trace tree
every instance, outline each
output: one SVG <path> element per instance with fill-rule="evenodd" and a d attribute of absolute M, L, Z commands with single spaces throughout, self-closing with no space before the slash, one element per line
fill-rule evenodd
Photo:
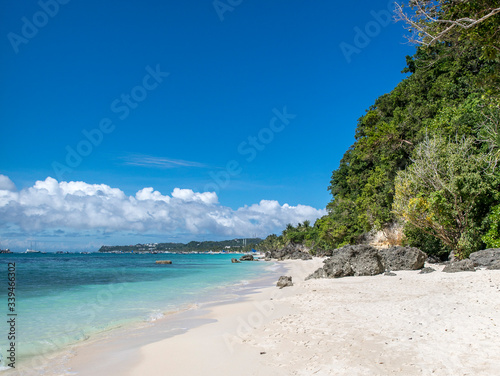
<path fill-rule="evenodd" d="M 256 249 L 257 249 L 261 251 L 266 252 L 274 250 L 281 248 L 285 245 L 285 241 L 282 236 L 278 236 L 275 234 L 271 234 L 263 241 L 256 245 Z"/>
<path fill-rule="evenodd" d="M 486 98 L 491 96 L 482 85 L 486 81 L 485 77 L 495 70 L 496 63 L 481 59 L 481 49 L 468 42 L 451 46 L 439 44 L 429 48 L 419 47 L 415 55 L 407 58 L 406 73 L 412 73 L 390 92 L 379 97 L 358 122 L 355 134 L 355 141 L 345 153 L 338 168 L 333 171 L 329 190 L 333 198 L 328 205 L 329 218 L 321 222 L 321 236 L 335 247 L 359 242 L 365 232 L 382 230 L 391 226 L 395 218 L 392 208 L 395 190 L 394 181 L 397 173 L 411 164 L 411 156 L 414 149 L 425 137 L 426 133 L 439 134 L 444 137 L 463 136 L 476 137 L 478 125 L 484 120 L 481 110 Z"/>
<path fill-rule="evenodd" d="M 465 38 L 476 42 L 484 48 L 484 56 L 491 59 L 500 56 L 500 7 L 497 0 L 473 0 L 469 1 L 459 0 L 409 0 L 407 6 L 396 3 L 396 18 L 405 22 L 411 34 L 408 38 L 411 42 L 426 46 L 431 46 L 440 42 L 455 42 Z"/>
<path fill-rule="evenodd" d="M 481 114 L 482 118 L 478 130 L 479 140 L 487 145 L 491 161 L 496 168 L 500 159 L 500 97 L 495 99 L 492 99 L 484 105 L 484 108 Z"/>
<path fill-rule="evenodd" d="M 478 151 L 475 140 L 467 137 L 450 142 L 439 135 L 427 138 L 416 147 L 411 165 L 406 169 L 399 172 L 395 182 L 395 196 L 393 206 L 394 213 L 401 219 L 424 232 L 439 239 L 461 259 L 467 257 L 470 252 L 477 250 L 481 247 L 482 223 L 498 194 L 498 182 L 493 173 L 494 168 L 487 155 Z"/>
<path fill-rule="evenodd" d="M 482 238 L 488 248 L 500 248 L 500 205 L 496 205 L 498 206 L 493 207 L 491 211 L 486 220 L 486 224 L 488 228 L 488 230 Z"/>

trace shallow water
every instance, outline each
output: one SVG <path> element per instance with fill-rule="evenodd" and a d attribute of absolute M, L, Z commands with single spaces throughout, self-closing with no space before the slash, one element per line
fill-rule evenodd
<path fill-rule="evenodd" d="M 250 280 L 259 278 L 270 272 L 271 265 L 263 262 L 247 262 L 239 264 L 231 264 L 230 260 L 235 255 L 171 254 L 156 255 L 143 254 L 0 254 L 0 276 L 5 285 L 0 290 L 0 302 L 4 318 L 7 318 L 7 271 L 9 262 L 16 262 L 16 362 L 22 362 L 39 355 L 59 351 L 67 346 L 120 327 L 158 320 L 168 313 L 181 311 L 199 303 L 209 301 L 221 291 L 231 286 L 244 285 Z M 7 326 L 0 334 L 0 352 L 4 361 L 8 350 Z M 172 260 L 172 265 L 158 265 L 154 262 L 160 259 Z"/>

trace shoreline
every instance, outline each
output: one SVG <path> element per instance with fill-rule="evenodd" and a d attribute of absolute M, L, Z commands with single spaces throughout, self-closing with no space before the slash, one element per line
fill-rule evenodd
<path fill-rule="evenodd" d="M 288 269 L 284 274 L 292 276 L 294 285 L 281 290 L 274 286 L 262 289 L 243 302 L 213 307 L 206 317 L 215 321 L 191 330 L 183 334 L 146 345 L 141 348 L 138 362 L 122 374 L 127 376 L 152 375 L 220 375 L 228 374 L 269 376 L 280 375 L 443 375 L 493 375 L 500 369 L 500 355 L 497 350 L 500 345 L 500 272 L 481 269 L 474 272 L 442 273 L 443 265 L 430 264 L 436 271 L 429 274 L 419 274 L 419 270 L 395 272 L 396 276 L 349 277 L 337 279 L 315 279 L 304 281 L 305 277 L 322 264 L 322 259 L 315 258 L 310 261 L 297 260 L 279 262 Z"/>
<path fill-rule="evenodd" d="M 395 272 L 396 276 L 347 277 L 336 279 L 312 279 L 305 282 L 304 278 L 322 265 L 322 259 L 290 260 L 277 262 L 280 267 L 259 282 L 255 280 L 232 299 L 211 302 L 152 324 L 143 334 L 122 332 L 123 337 L 112 336 L 112 341 L 95 342 L 76 349 L 76 353 L 67 361 L 65 373 L 52 370 L 45 375 L 103 376 L 112 374 L 119 376 L 166 375 L 223 375 L 228 374 L 269 376 L 280 375 L 443 375 L 493 375 L 500 369 L 500 355 L 497 350 L 500 345 L 500 271 L 479 269 L 475 272 L 444 273 L 442 264 L 426 264 L 437 270 L 429 274 L 419 274 L 419 270 Z M 292 276 L 294 285 L 281 289 L 275 286 L 280 275 Z M 178 331 L 168 331 L 164 323 L 170 323 L 170 329 Z"/>
<path fill-rule="evenodd" d="M 210 289 L 209 295 L 197 297 L 197 300 L 184 305 L 177 310 L 162 312 L 161 317 L 150 321 L 132 322 L 117 326 L 95 334 L 89 338 L 69 345 L 49 353 L 41 354 L 39 363 L 30 358 L 16 363 L 16 369 L 7 369 L 0 373 L 7 376 L 20 374 L 25 375 L 38 375 L 42 373 L 46 375 L 96 375 L 99 371 L 93 367 L 97 366 L 106 368 L 102 375 L 117 374 L 117 367 L 125 372 L 133 363 L 139 348 L 149 343 L 176 336 L 213 321 L 205 318 L 211 307 L 221 305 L 232 304 L 246 299 L 246 297 L 264 286 L 268 286 L 284 268 L 276 262 L 268 262 L 258 261 L 263 264 L 261 274 L 250 279 L 241 279 L 231 284 L 216 286 Z"/>
<path fill-rule="evenodd" d="M 300 291 L 304 292 L 303 284 L 304 278 L 322 265 L 322 258 L 315 258 L 307 261 L 297 260 L 279 261 L 284 268 L 283 273 L 277 273 L 275 278 L 269 286 L 260 289 L 253 294 L 247 295 L 245 300 L 227 305 L 215 305 L 206 317 L 215 321 L 210 324 L 198 327 L 176 338 L 170 338 L 144 346 L 140 351 L 140 361 L 126 374 L 131 376 L 148 375 L 228 375 L 232 374 L 245 375 L 288 375 L 278 369 L 261 361 L 266 357 L 269 350 L 267 346 L 256 343 L 251 333 L 265 328 L 272 322 L 290 314 L 294 309 L 286 300 L 295 296 Z M 291 275 L 295 286 L 280 289 L 275 286 L 280 275 Z M 171 359 L 164 354 L 176 354 Z M 189 361 L 196 358 L 197 362 Z"/>
<path fill-rule="evenodd" d="M 500 367 L 500 272 L 481 269 L 474 272 L 442 273 L 443 265 L 430 264 L 436 271 L 429 274 L 419 274 L 419 270 L 395 272 L 396 276 L 347 277 L 336 279 L 315 279 L 304 281 L 304 277 L 321 264 L 321 258 L 310 261 L 283 261 L 293 279 L 294 286 L 281 289 L 270 287 L 250 296 L 250 301 L 214 308 L 207 316 L 218 321 L 194 329 L 182 335 L 150 344 L 141 348 L 139 362 L 123 375 L 131 376 L 150 375 L 223 375 L 228 374 L 269 376 L 278 375 L 455 375 L 494 375 Z"/>

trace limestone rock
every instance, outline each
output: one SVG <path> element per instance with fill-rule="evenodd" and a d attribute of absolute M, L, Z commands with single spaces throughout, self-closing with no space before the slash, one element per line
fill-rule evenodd
<path fill-rule="evenodd" d="M 313 257 L 309 254 L 310 249 L 301 244 L 295 243 L 290 243 L 280 250 L 273 250 L 266 253 L 265 258 L 276 259 L 280 261 L 290 259 L 294 259 L 309 260 Z"/>
<path fill-rule="evenodd" d="M 280 287 L 280 289 L 285 288 L 283 287 L 293 286 L 292 279 L 292 277 L 290 276 L 281 276 L 278 281 L 277 283 L 277 287 Z"/>
<path fill-rule="evenodd" d="M 479 267 L 488 267 L 492 266 L 496 262 L 500 262 L 500 248 L 492 248 L 472 253 L 468 258 L 473 261 L 474 266 Z"/>
<path fill-rule="evenodd" d="M 443 272 L 451 273 L 467 271 L 471 271 L 474 272 L 475 270 L 473 262 L 469 259 L 464 260 L 452 262 L 446 266 L 443 270 Z"/>
<path fill-rule="evenodd" d="M 419 249 L 414 247 L 407 247 L 396 246 L 386 249 L 381 249 L 378 251 L 382 258 L 385 269 L 390 271 L 409 270 L 417 270 L 423 268 L 427 257 L 425 253 Z"/>
<path fill-rule="evenodd" d="M 491 264 L 491 265 L 486 268 L 489 270 L 500 270 L 500 261 L 496 261 Z"/>
<path fill-rule="evenodd" d="M 244 255 L 238 260 L 243 261 L 254 261 L 254 259 L 253 255 Z"/>
<path fill-rule="evenodd" d="M 334 249 L 319 249 L 317 250 L 316 251 L 316 256 L 319 257 L 331 257 L 333 254 Z"/>
<path fill-rule="evenodd" d="M 349 245 L 333 251 L 333 256 L 324 261 L 324 266 L 320 268 L 305 279 L 318 278 L 338 278 L 348 276 L 368 276 L 380 274 L 384 272 L 384 268 L 381 257 L 374 247 L 367 245 Z"/>

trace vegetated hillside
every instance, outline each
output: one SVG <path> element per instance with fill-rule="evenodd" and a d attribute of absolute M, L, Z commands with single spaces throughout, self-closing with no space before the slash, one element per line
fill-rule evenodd
<path fill-rule="evenodd" d="M 373 229 L 383 229 L 391 225 L 396 219 L 392 207 L 395 191 L 395 178 L 398 172 L 405 169 L 411 162 L 412 153 L 417 145 L 427 137 L 438 134 L 446 138 L 477 137 L 484 116 L 483 108 L 489 104 L 495 94 L 493 88 L 487 85 L 498 70 L 498 62 L 481 59 L 481 48 L 468 43 L 453 45 L 439 44 L 432 48 L 419 48 L 415 56 L 407 58 L 407 67 L 404 71 L 412 74 L 405 79 L 390 93 L 379 97 L 365 115 L 359 119 L 355 134 L 355 142 L 344 155 L 338 168 L 333 173 L 329 189 L 333 197 L 328 206 L 329 215 L 320 221 L 328 223 L 322 237 L 334 246 L 357 242 L 362 234 Z"/>
<path fill-rule="evenodd" d="M 402 72 L 408 74 L 393 91 L 378 98 L 359 120 L 355 133 L 355 142 L 345 153 L 338 168 L 333 171 L 329 189 L 333 197 L 327 208 L 329 213 L 311 226 L 308 222 L 296 226 L 288 225 L 280 236 L 272 235 L 258 246 L 265 249 L 279 248 L 288 242 L 301 242 L 313 247 L 313 251 L 322 248 L 334 248 L 363 241 L 364 235 L 373 230 L 387 230 L 396 223 L 404 228 L 403 243 L 419 247 L 428 253 L 441 254 L 454 250 L 459 257 L 465 257 L 471 252 L 487 246 L 500 245 L 500 204 L 498 163 L 500 146 L 500 96 L 500 53 L 491 58 L 485 57 L 483 46 L 471 40 L 456 40 L 417 48 L 415 55 L 407 58 L 407 66 Z M 466 168 L 471 160 L 474 155 L 474 168 Z M 430 167 L 426 160 L 432 160 L 436 164 Z M 395 197 L 399 200 L 396 208 Z"/>
<path fill-rule="evenodd" d="M 203 242 L 192 241 L 188 243 L 157 243 L 117 246 L 102 246 L 99 250 L 99 252 L 132 252 L 136 253 L 147 252 L 205 252 L 212 251 L 214 252 L 227 251 L 248 252 L 263 240 L 259 238 L 247 238 L 245 239 L 236 239 L 220 241 L 201 241 Z"/>

